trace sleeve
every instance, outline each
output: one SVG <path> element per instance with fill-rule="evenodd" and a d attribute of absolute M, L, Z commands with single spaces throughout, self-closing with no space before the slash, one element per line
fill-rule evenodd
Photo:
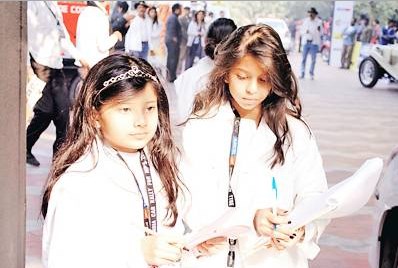
<path fill-rule="evenodd" d="M 190 36 L 195 37 L 197 34 L 197 27 L 194 26 L 196 26 L 194 22 L 190 22 L 190 24 L 189 24 L 187 32 L 188 36 Z"/>
<path fill-rule="evenodd" d="M 147 267 L 141 251 L 140 239 L 138 239 L 142 233 L 138 228 L 131 227 L 125 228 L 120 225 L 109 224 L 114 222 L 110 219 L 106 218 L 99 212 L 102 208 L 95 207 L 95 203 L 87 197 L 87 193 L 83 193 L 80 188 L 78 191 L 75 187 L 67 187 L 62 183 L 58 184 L 58 181 L 51 194 L 48 211 L 43 230 L 43 261 L 46 268 L 67 268 L 71 267 L 78 268 L 95 267 L 99 268 L 116 267 L 126 267 L 126 264 L 135 264 L 130 267 Z"/>
<path fill-rule="evenodd" d="M 27 4 L 27 19 L 28 39 L 28 44 L 32 44 L 38 41 L 35 40 L 35 33 L 37 32 L 37 28 L 39 25 L 38 19 L 37 16 L 37 8 L 36 6 L 37 2 L 33 1 L 28 1 Z"/>
<path fill-rule="evenodd" d="M 303 150 L 296 161 L 294 171 L 297 172 L 296 193 L 295 205 L 312 196 L 325 192 L 327 189 L 327 182 L 325 172 L 323 168 L 322 160 L 313 134 L 311 134 L 308 145 Z M 330 220 L 316 220 L 305 226 L 305 237 L 303 242 L 298 244 L 298 246 L 303 252 L 308 259 L 314 259 L 320 250 L 319 246 L 317 244 L 320 237 Z"/>
<path fill-rule="evenodd" d="M 64 36 L 60 41 L 61 46 L 63 50 L 67 51 L 74 59 L 78 61 L 79 60 L 82 58 L 81 54 L 72 42 L 68 31 L 63 21 L 62 13 L 58 5 L 57 4 L 53 5 L 57 7 L 57 16 L 59 20 Z"/>
<path fill-rule="evenodd" d="M 101 25 L 98 25 L 97 28 L 98 33 L 97 38 L 97 44 L 98 50 L 102 52 L 106 52 L 114 46 L 118 40 L 117 36 L 115 35 L 109 35 L 109 23 L 106 17 L 105 17 L 100 19 L 102 20 L 97 22 Z"/>

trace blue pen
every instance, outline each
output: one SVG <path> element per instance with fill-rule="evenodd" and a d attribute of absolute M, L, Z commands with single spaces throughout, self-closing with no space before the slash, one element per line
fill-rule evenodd
<path fill-rule="evenodd" d="M 272 210 L 273 216 L 276 217 L 277 215 L 277 204 L 278 194 L 278 190 L 276 181 L 275 177 L 272 177 L 272 188 L 274 200 L 273 199 Z M 274 229 L 276 229 L 276 224 L 274 224 Z"/>

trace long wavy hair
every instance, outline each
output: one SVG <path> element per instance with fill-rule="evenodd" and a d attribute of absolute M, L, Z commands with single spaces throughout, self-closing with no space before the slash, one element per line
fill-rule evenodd
<path fill-rule="evenodd" d="M 287 122 L 286 115 L 288 114 L 300 120 L 302 110 L 300 101 L 298 97 L 298 91 L 297 80 L 293 72 L 280 38 L 277 32 L 267 25 L 260 24 L 258 25 L 249 25 L 240 27 L 232 33 L 216 47 L 214 62 L 215 66 L 210 75 L 206 90 L 199 93 L 195 98 L 192 114 L 194 118 L 202 118 L 208 116 L 210 111 L 214 108 L 230 101 L 231 96 L 229 92 L 228 86 L 225 82 L 233 65 L 246 55 L 250 55 L 254 57 L 266 67 L 272 87 L 269 94 L 262 104 L 263 112 L 263 116 L 276 137 L 272 159 L 271 168 L 278 164 L 283 164 L 285 160 L 284 145 L 290 146 L 292 138 Z M 267 63 L 271 60 L 271 64 Z"/>
<path fill-rule="evenodd" d="M 53 187 L 63 173 L 95 144 L 95 138 L 100 135 L 95 123 L 96 114 L 104 104 L 133 96 L 139 91 L 143 89 L 147 83 L 152 83 L 157 92 L 158 118 L 158 125 L 154 136 L 147 145 L 153 165 L 159 175 L 168 197 L 168 211 L 166 217 L 171 222 L 169 225 L 174 227 L 178 214 L 176 203 L 179 188 L 181 184 L 178 178 L 178 170 L 175 157 L 179 152 L 171 137 L 171 132 L 169 114 L 169 105 L 165 91 L 154 70 L 149 63 L 142 59 L 120 54 L 114 54 L 102 60 L 91 69 L 88 74 L 77 97 L 77 101 L 74 106 L 71 115 L 71 123 L 69 127 L 66 139 L 54 159 L 47 183 L 45 187 L 41 210 L 44 217 L 46 216 L 48 204 Z M 156 77 L 157 82 L 145 77 L 134 77 L 116 82 L 104 88 L 103 83 L 130 70 L 132 66 L 136 66 L 143 72 Z"/>

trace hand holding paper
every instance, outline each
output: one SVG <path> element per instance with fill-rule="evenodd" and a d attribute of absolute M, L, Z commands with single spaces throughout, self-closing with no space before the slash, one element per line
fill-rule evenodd
<path fill-rule="evenodd" d="M 236 238 L 242 235 L 250 230 L 252 228 L 247 223 L 247 219 L 244 218 L 240 212 L 240 210 L 231 208 L 227 210 L 225 214 L 209 225 L 196 232 L 192 233 L 186 235 L 186 242 L 185 247 L 188 249 L 193 249 L 198 245 L 208 240 L 213 239 L 219 237 L 232 238 Z"/>

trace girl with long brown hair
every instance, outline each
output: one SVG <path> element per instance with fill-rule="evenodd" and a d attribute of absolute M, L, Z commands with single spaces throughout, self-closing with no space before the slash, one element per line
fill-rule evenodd
<path fill-rule="evenodd" d="M 151 265 L 172 264 L 180 259 L 183 245 L 182 239 L 177 233 L 182 235 L 183 227 L 180 218 L 183 197 L 182 193 L 183 185 L 179 180 L 175 157 L 177 150 L 171 138 L 168 101 L 164 89 L 152 67 L 144 60 L 124 55 L 115 54 L 103 59 L 90 70 L 79 94 L 71 116 L 71 125 L 65 142 L 55 157 L 43 197 L 42 211 L 45 221 L 43 232 L 43 259 L 45 266 L 50 268 L 69 267 L 147 267 Z"/>
<path fill-rule="evenodd" d="M 182 129 L 182 141 L 183 163 L 180 169 L 192 196 L 192 204 L 184 220 L 193 231 L 202 228 L 224 213 L 228 209 L 236 209 L 253 227 L 253 233 L 234 239 L 228 239 L 229 245 L 217 254 L 199 259 L 197 267 L 291 267 L 308 267 L 308 259 L 313 259 L 319 251 L 316 242 L 328 222 L 314 221 L 297 230 L 289 229 L 289 213 L 298 204 L 310 196 L 324 192 L 327 188 L 326 179 L 317 145 L 308 125 L 303 121 L 301 104 L 299 99 L 297 82 L 278 34 L 268 25 L 247 25 L 237 29 L 215 49 L 214 67 L 206 90 L 199 93 L 196 97 L 192 113 Z M 251 247 L 258 241 L 259 237 L 264 237 L 266 242 L 255 250 Z M 207 217 L 202 217 L 205 210 Z"/>

